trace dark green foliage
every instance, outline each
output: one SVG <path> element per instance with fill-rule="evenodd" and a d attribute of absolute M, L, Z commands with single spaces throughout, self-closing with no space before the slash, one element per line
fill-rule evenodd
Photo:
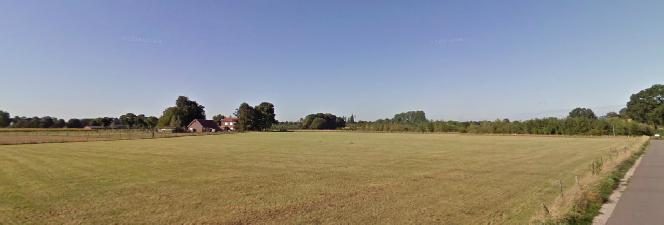
<path fill-rule="evenodd" d="M 262 102 L 262 103 L 255 107 L 255 111 L 254 130 L 257 130 L 262 131 L 270 129 L 272 125 L 276 123 L 275 115 L 274 106 L 272 103 L 266 102 Z"/>
<path fill-rule="evenodd" d="M 255 109 L 246 103 L 242 103 L 238 109 L 237 109 L 235 114 L 238 119 L 237 125 L 237 129 L 240 131 L 245 131 L 252 130 L 254 127 L 254 123 L 256 115 L 256 113 Z"/>
<path fill-rule="evenodd" d="M 211 118 L 215 121 L 219 121 L 224 119 L 225 117 L 224 115 L 220 114 L 214 116 Z"/>
<path fill-rule="evenodd" d="M 301 129 L 302 127 L 302 123 L 300 122 L 292 122 L 287 121 L 283 122 L 277 122 L 277 124 L 273 125 L 273 129 L 278 130 L 288 130 Z"/>
<path fill-rule="evenodd" d="M 373 122 L 369 122 L 361 121 L 353 124 L 349 124 L 349 129 L 356 130 L 390 132 L 446 132 L 475 133 L 480 134 L 484 133 L 499 134 L 528 134 L 551 135 L 612 135 L 615 127 L 616 135 L 652 135 L 654 131 L 653 127 L 638 122 L 620 118 L 595 119 L 577 118 L 542 118 L 522 121 L 496 120 L 494 121 L 467 121 L 463 122 L 455 121 L 433 121 L 417 123 L 405 123 L 384 119 Z"/>
<path fill-rule="evenodd" d="M 239 131 L 266 131 L 270 129 L 272 125 L 278 122 L 275 118 L 276 117 L 273 104 L 268 102 L 263 102 L 256 107 L 252 107 L 246 103 L 242 103 L 238 109 L 236 110 L 235 115 L 238 119 L 237 127 Z"/>
<path fill-rule="evenodd" d="M 176 127 L 181 122 L 177 119 L 179 118 L 176 115 L 176 107 L 169 107 L 163 111 L 162 115 L 158 120 L 158 127 Z"/>
<path fill-rule="evenodd" d="M 394 115 L 393 121 L 399 123 L 419 123 L 425 122 L 429 121 L 427 120 L 424 112 L 422 111 L 410 111 L 408 112 L 401 113 Z"/>
<path fill-rule="evenodd" d="M 83 125 L 80 119 L 78 119 L 72 118 L 74 119 L 69 119 L 66 124 L 66 127 L 69 128 L 82 128 L 83 126 Z"/>
<path fill-rule="evenodd" d="M 53 126 L 54 122 L 53 118 L 48 116 L 44 117 L 39 119 L 39 128 L 51 128 Z"/>
<path fill-rule="evenodd" d="M 181 128 L 186 127 L 189 123 L 195 119 L 206 119 L 204 108 L 204 106 L 198 104 L 197 102 L 189 100 L 188 97 L 183 96 L 179 96 L 174 107 L 170 107 L 165 110 L 162 115 L 159 119 L 158 126 L 163 127 L 177 127 Z"/>
<path fill-rule="evenodd" d="M 346 122 L 344 118 L 338 117 L 332 114 L 328 113 L 318 113 L 314 114 L 311 114 L 305 117 L 302 121 L 302 129 L 319 129 L 334 130 L 332 129 L 342 128 L 346 126 Z"/>
<path fill-rule="evenodd" d="M 145 123 L 147 126 L 147 128 L 153 128 L 157 126 L 158 122 L 158 118 L 154 116 L 150 116 L 145 118 Z"/>
<path fill-rule="evenodd" d="M 656 84 L 649 88 L 632 95 L 625 110 L 625 114 L 629 117 L 637 121 L 645 123 L 653 124 L 656 126 L 664 125 L 664 105 L 664 85 Z"/>
<path fill-rule="evenodd" d="M 53 128 L 64 128 L 66 125 L 66 123 L 64 119 L 57 119 L 52 127 Z"/>
<path fill-rule="evenodd" d="M 597 117 L 593 111 L 591 109 L 587 108 L 575 108 L 569 113 L 568 117 L 571 118 L 578 118 L 593 119 L 597 119 Z"/>
<path fill-rule="evenodd" d="M 0 128 L 8 127 L 9 126 L 11 122 L 11 118 L 9 113 L 4 111 L 0 110 Z"/>
<path fill-rule="evenodd" d="M 122 125 L 126 126 L 126 128 L 134 128 L 141 129 L 152 128 L 156 127 L 158 123 L 158 119 L 157 118 L 153 116 L 147 117 L 143 114 L 136 115 L 133 113 L 128 113 L 119 117 L 120 124 L 119 123 L 118 125 L 116 121 L 115 127 L 119 127 L 119 125 Z M 173 113 L 170 113 L 171 117 L 168 118 L 172 118 Z M 170 121 L 169 119 L 169 123 L 170 125 Z"/>
<path fill-rule="evenodd" d="M 195 119 L 206 119 L 204 108 L 204 106 L 198 104 L 197 102 L 189 100 L 186 96 L 179 96 L 176 102 L 176 107 L 175 114 L 177 117 L 179 122 L 179 127 L 184 127 L 188 125 L 192 121 Z"/>
<path fill-rule="evenodd" d="M 122 123 L 130 128 L 132 128 L 140 122 L 136 121 L 138 120 L 138 118 L 135 114 L 131 113 L 126 113 L 128 114 L 122 115 L 119 118 L 119 119 Z"/>
<path fill-rule="evenodd" d="M 12 119 L 11 127 L 14 128 L 63 128 L 66 124 L 64 120 L 53 117 L 47 116 L 39 118 L 40 117 L 19 117 L 17 116 Z"/>
<path fill-rule="evenodd" d="M 308 129 L 335 129 L 333 125 L 331 126 L 329 125 L 328 120 L 325 119 L 320 117 L 316 117 L 315 119 L 314 117 Z"/>

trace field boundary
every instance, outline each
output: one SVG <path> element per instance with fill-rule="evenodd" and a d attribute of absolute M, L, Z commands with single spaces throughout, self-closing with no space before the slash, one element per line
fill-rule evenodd
<path fill-rule="evenodd" d="M 197 136 L 219 135 L 232 134 L 228 132 L 204 133 L 176 133 L 154 132 L 150 130 L 68 130 L 56 129 L 58 130 L 32 130 L 10 131 L 0 131 L 0 145 L 16 145 L 33 144 L 56 143 L 85 142 L 110 141 L 152 139 Z"/>
<path fill-rule="evenodd" d="M 607 202 L 603 204 L 597 215 L 594 218 L 592 224 L 602 225 L 606 224 L 610 216 L 612 215 L 615 208 L 623 193 L 627 188 L 629 181 L 634 174 L 636 169 L 639 165 L 643 158 L 643 154 L 641 154 L 630 169 L 626 172 L 624 176 L 620 181 L 618 186 L 609 197 Z"/>
<path fill-rule="evenodd" d="M 622 155 L 619 150 L 610 159 L 602 158 L 591 163 L 592 173 L 585 176 L 573 187 L 568 189 L 549 206 L 544 203 L 542 212 L 535 216 L 531 222 L 537 224 L 592 224 L 595 217 L 599 214 L 602 207 L 609 199 L 609 198 L 619 186 L 622 180 L 628 172 L 642 156 L 647 149 L 650 142 L 650 137 L 644 136 L 633 146 L 624 149 Z M 561 196 L 570 196 L 565 198 Z"/>

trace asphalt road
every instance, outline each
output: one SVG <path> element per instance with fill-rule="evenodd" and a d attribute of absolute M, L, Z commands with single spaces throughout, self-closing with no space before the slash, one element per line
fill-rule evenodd
<path fill-rule="evenodd" d="M 627 188 L 617 203 L 616 207 L 608 220 L 607 224 L 614 225 L 664 224 L 664 141 L 652 141 L 648 150 L 643 157 L 641 162 L 636 169 L 628 184 Z"/>

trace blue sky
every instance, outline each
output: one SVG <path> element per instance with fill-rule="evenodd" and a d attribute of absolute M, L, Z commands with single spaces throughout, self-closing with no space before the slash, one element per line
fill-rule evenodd
<path fill-rule="evenodd" d="M 52 115 L 60 118 L 114 116 L 130 112 L 159 116 L 163 109 L 173 104 L 178 95 L 185 95 L 206 106 L 208 116 L 221 113 L 228 115 L 243 101 L 255 105 L 263 101 L 275 103 L 278 120 L 295 120 L 309 113 L 329 112 L 341 115 L 355 114 L 359 119 L 368 120 L 390 117 L 395 113 L 411 110 L 425 110 L 430 119 L 474 120 L 503 118 L 520 119 L 548 116 L 560 116 L 576 106 L 592 107 L 597 113 L 620 109 L 634 92 L 664 81 L 664 1 L 299 1 L 0 1 L 0 108 L 14 115 L 31 116 Z"/>

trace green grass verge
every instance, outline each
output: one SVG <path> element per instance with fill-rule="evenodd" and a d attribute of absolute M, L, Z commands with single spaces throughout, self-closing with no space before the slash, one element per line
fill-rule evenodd
<path fill-rule="evenodd" d="M 554 222 L 551 224 L 580 224 L 578 225 L 592 224 L 594 218 L 598 215 L 603 204 L 607 202 L 610 196 L 619 185 L 621 180 L 630 168 L 632 168 L 641 155 L 643 155 L 649 144 L 649 140 L 637 151 L 633 153 L 630 157 L 619 164 L 614 170 L 607 174 L 603 175 L 599 183 L 583 193 L 583 197 L 577 202 L 575 204 L 568 215 L 558 222 Z"/>

